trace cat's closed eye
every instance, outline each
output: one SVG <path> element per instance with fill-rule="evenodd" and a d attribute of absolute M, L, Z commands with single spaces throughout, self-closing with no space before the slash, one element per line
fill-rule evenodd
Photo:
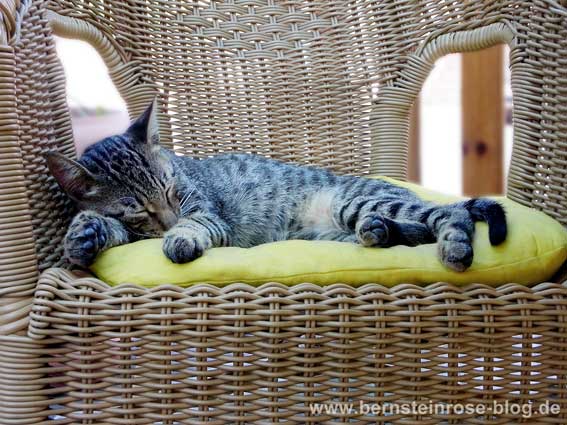
<path fill-rule="evenodd" d="M 122 197 L 113 202 L 108 205 L 108 209 L 105 211 L 105 215 L 114 218 L 131 221 L 141 221 L 141 219 L 147 219 L 147 213 L 143 207 L 139 205 L 135 198 L 131 197 Z"/>
<path fill-rule="evenodd" d="M 137 227 L 145 223 L 149 220 L 149 214 L 145 211 L 141 211 L 136 214 L 132 215 L 125 215 L 122 219 L 125 223 L 126 224 L 131 227 Z"/>

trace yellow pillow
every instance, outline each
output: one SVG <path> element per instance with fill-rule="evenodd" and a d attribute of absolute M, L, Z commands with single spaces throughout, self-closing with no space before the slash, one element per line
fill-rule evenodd
<path fill-rule="evenodd" d="M 170 262 L 162 253 L 162 239 L 151 239 L 113 248 L 101 254 L 91 268 L 98 277 L 109 284 L 134 283 L 148 287 L 164 284 L 187 286 L 198 283 L 209 283 L 221 286 L 236 282 L 258 285 L 267 282 L 279 282 L 290 285 L 307 282 L 323 285 L 342 283 L 357 285 L 368 283 L 378 283 L 388 286 L 404 283 L 426 284 L 441 281 L 457 284 L 476 283 L 496 284 L 508 283 L 533 284 L 549 279 L 567 259 L 567 231 L 557 222 L 543 213 L 528 208 L 502 197 L 495 197 L 506 209 L 509 229 L 507 240 L 499 246 L 493 247 L 488 240 L 488 231 L 486 223 L 477 223 L 474 245 L 474 262 L 466 272 L 460 273 L 448 270 L 438 261 L 435 243 L 416 247 L 366 248 L 354 244 L 328 241 L 303 241 L 295 240 L 270 243 L 251 248 L 217 248 L 206 251 L 204 256 L 190 263 L 179 265 Z M 409 188 L 424 199 L 442 203 L 454 202 L 460 198 L 438 194 L 415 185 L 383 178 L 393 183 Z"/>

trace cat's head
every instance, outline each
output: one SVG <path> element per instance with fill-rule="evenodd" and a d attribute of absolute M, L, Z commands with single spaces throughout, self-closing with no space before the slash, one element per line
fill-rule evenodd
<path fill-rule="evenodd" d="M 48 153 L 47 160 L 49 169 L 64 191 L 83 209 L 93 210 L 107 216 L 116 218 L 126 225 L 134 234 L 147 237 L 159 236 L 177 223 L 180 213 L 179 199 L 177 191 L 175 171 L 168 151 L 159 146 L 159 130 L 157 122 L 156 102 L 154 101 L 141 116 L 132 123 L 125 133 L 103 139 L 86 149 L 78 161 L 72 160 L 58 153 Z"/>

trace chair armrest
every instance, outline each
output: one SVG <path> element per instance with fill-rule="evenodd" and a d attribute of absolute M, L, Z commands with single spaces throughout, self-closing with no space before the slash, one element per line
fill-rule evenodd
<path fill-rule="evenodd" d="M 0 184 L 0 336 L 22 336 L 26 334 L 31 308 L 33 292 L 37 283 L 38 273 L 32 222 L 26 185 L 22 153 L 19 140 L 20 130 L 17 103 L 16 74 L 16 49 L 14 45 L 19 37 L 20 19 L 19 14 L 26 5 L 18 0 L 0 0 Z"/>
<path fill-rule="evenodd" d="M 20 318 L 23 307 L 22 298 L 30 298 L 37 282 L 38 272 L 32 222 L 26 185 L 22 151 L 20 145 L 20 128 L 17 105 L 16 50 L 11 44 L 17 37 L 19 27 L 17 9 L 20 2 L 16 0 L 0 0 L 0 170 L 0 334 L 5 332 L 6 320 L 12 323 L 18 322 L 17 328 L 21 328 Z"/>

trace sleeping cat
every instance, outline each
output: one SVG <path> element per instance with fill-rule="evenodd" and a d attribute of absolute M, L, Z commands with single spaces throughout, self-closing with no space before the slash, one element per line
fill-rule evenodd
<path fill-rule="evenodd" d="M 200 257 L 208 248 L 226 246 L 250 247 L 264 243 L 288 239 L 331 240 L 355 243 L 368 247 L 413 246 L 437 241 L 439 258 L 447 268 L 461 272 L 471 265 L 473 258 L 472 242 L 475 221 L 486 221 L 489 226 L 489 239 L 493 246 L 505 241 L 507 230 L 505 214 L 498 202 L 486 199 L 473 199 L 449 205 L 436 205 L 422 201 L 410 191 L 384 181 L 350 176 L 337 176 L 326 170 L 289 164 L 253 155 L 241 154 L 221 155 L 202 160 L 177 155 L 160 146 L 155 101 L 123 134 L 107 138 L 89 147 L 77 162 L 56 153 L 50 153 L 47 158 L 50 170 L 62 188 L 80 206 L 81 212 L 74 217 L 64 241 L 65 254 L 70 262 L 85 267 L 90 265 L 98 253 L 115 246 L 146 238 L 163 237 L 163 253 L 174 263 L 185 263 Z"/>

